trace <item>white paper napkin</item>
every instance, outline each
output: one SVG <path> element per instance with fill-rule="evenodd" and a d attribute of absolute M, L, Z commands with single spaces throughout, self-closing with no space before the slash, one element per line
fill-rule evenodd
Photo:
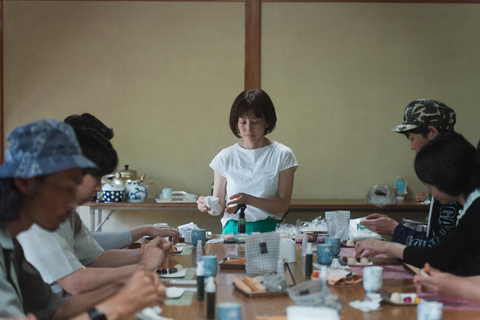
<path fill-rule="evenodd" d="M 136 313 L 135 315 L 138 319 L 143 320 L 167 320 L 168 318 L 163 317 L 158 314 L 163 310 L 158 306 L 153 307 L 155 308 L 146 308 L 141 311 Z"/>
<path fill-rule="evenodd" d="M 380 294 L 376 293 L 371 293 L 373 294 L 367 294 L 365 298 L 365 300 L 361 301 L 360 300 L 354 301 L 349 302 L 349 305 L 352 307 L 362 311 L 365 312 L 375 311 L 379 309 L 381 300 Z"/>

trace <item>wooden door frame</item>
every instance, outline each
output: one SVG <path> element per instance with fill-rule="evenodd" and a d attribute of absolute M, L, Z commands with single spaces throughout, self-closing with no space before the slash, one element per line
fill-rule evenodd
<path fill-rule="evenodd" d="M 347 2 L 354 3 L 452 3 L 456 4 L 465 3 L 480 3 L 480 0 L 417 0 L 403 0 L 399 1 L 391 0 L 174 0 L 178 1 L 215 2 L 245 2 L 245 53 L 244 76 L 244 89 L 261 88 L 261 6 L 262 2 L 295 2 L 302 3 L 320 2 L 343 3 Z M 4 109 L 4 15 L 4 2 L 10 0 L 1 0 L 0 7 L 0 163 L 3 163 L 4 156 L 5 142 Z M 53 0 L 54 1 L 100 1 L 104 2 L 111 1 L 129 1 L 133 2 L 137 0 Z M 156 2 L 173 0 L 142 0 Z M 33 0 L 39 2 L 52 0 Z M 23 0 L 14 0 L 18 2 Z"/>

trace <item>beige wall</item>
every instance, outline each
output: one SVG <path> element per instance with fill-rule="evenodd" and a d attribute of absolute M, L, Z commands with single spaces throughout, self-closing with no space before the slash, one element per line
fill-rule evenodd
<path fill-rule="evenodd" d="M 207 194 L 214 175 L 208 165 L 217 152 L 235 142 L 227 123 L 229 109 L 234 98 L 243 88 L 244 52 L 244 3 L 173 2 L 32 2 L 4 2 L 5 64 L 5 132 L 23 123 L 45 117 L 61 119 L 72 113 L 91 112 L 116 130 L 113 143 L 120 155 L 120 161 L 155 181 L 150 193 L 152 197 L 166 186 L 199 194 Z M 262 86 L 271 96 L 277 109 L 279 120 L 271 137 L 293 148 L 300 164 L 295 177 L 294 198 L 363 198 L 369 187 L 378 183 L 392 184 L 398 174 L 407 179 L 411 197 L 425 190 L 412 171 L 414 155 L 403 136 L 390 132 L 390 128 L 401 122 L 404 106 L 415 98 L 436 98 L 453 107 L 458 113 L 458 129 L 475 145 L 480 137 L 477 122 L 480 117 L 478 81 L 480 74 L 479 56 L 480 38 L 480 4 L 401 4 L 263 3 L 262 8 Z M 219 219 L 192 211 L 164 212 L 160 211 L 138 212 L 123 211 L 114 214 L 104 231 L 144 223 L 167 221 L 173 225 L 193 221 L 214 231 L 220 231 Z"/>

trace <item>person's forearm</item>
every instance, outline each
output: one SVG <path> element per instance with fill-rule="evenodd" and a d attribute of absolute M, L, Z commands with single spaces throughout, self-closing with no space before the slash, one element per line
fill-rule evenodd
<path fill-rule="evenodd" d="M 134 242 L 138 240 L 144 236 L 148 234 L 147 231 L 147 227 L 146 225 L 142 225 L 130 229 L 131 234 L 132 242 Z"/>
<path fill-rule="evenodd" d="M 281 217 L 285 214 L 289 207 L 290 199 L 288 201 L 278 197 L 276 198 L 261 198 L 250 196 L 252 201 L 248 204 L 267 212 Z"/>
<path fill-rule="evenodd" d="M 391 243 L 391 242 L 386 244 L 387 246 L 385 252 L 386 253 L 388 253 L 394 256 L 399 259 L 402 259 L 403 261 L 403 254 L 406 246 L 402 244 L 396 243 Z"/>
<path fill-rule="evenodd" d="M 135 264 L 114 268 L 82 268 L 57 281 L 58 284 L 66 291 L 72 295 L 84 294 L 84 293 L 99 289 L 128 278 L 132 276 L 132 275 L 139 267 Z"/>
<path fill-rule="evenodd" d="M 139 262 L 141 257 L 139 249 L 130 249 L 128 250 L 112 250 L 104 251 L 98 259 L 91 263 L 88 267 L 99 267 L 99 268 L 124 266 L 134 264 Z"/>
<path fill-rule="evenodd" d="M 458 288 L 457 292 L 457 296 L 462 299 L 464 299 L 478 303 L 480 303 L 480 287 L 479 285 L 480 279 L 479 275 L 474 277 L 459 277 L 457 285 L 454 287 Z"/>
<path fill-rule="evenodd" d="M 59 307 L 56 311 L 51 320 L 57 320 L 70 319 L 75 317 L 76 320 L 85 319 L 89 319 L 89 318 L 85 311 L 93 307 L 97 304 L 118 292 L 123 286 L 120 282 L 115 284 L 106 286 L 102 288 L 82 295 L 68 297 L 63 299 Z"/>

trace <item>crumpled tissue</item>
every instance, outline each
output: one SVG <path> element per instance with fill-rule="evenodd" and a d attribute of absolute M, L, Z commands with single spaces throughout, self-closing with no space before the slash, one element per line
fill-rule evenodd
<path fill-rule="evenodd" d="M 220 214 L 221 212 L 220 210 L 219 199 L 218 197 L 210 196 L 206 196 L 205 199 L 207 207 L 211 209 L 211 210 L 208 211 L 208 213 L 215 216 Z"/>
<path fill-rule="evenodd" d="M 159 306 L 156 306 L 152 308 L 146 308 L 141 311 L 136 313 L 135 315 L 138 319 L 143 320 L 164 320 L 169 319 L 158 315 L 160 314 L 162 310 Z"/>
<path fill-rule="evenodd" d="M 198 229 L 198 226 L 192 222 L 190 222 L 190 223 L 179 226 L 178 227 L 179 233 L 185 238 L 185 242 L 191 242 L 191 233 L 192 229 Z"/>
<path fill-rule="evenodd" d="M 352 307 L 362 311 L 362 312 L 366 312 L 375 311 L 379 309 L 381 300 L 380 294 L 374 293 L 370 293 L 372 294 L 367 294 L 364 300 L 362 301 L 358 300 L 349 302 L 349 305 Z"/>

